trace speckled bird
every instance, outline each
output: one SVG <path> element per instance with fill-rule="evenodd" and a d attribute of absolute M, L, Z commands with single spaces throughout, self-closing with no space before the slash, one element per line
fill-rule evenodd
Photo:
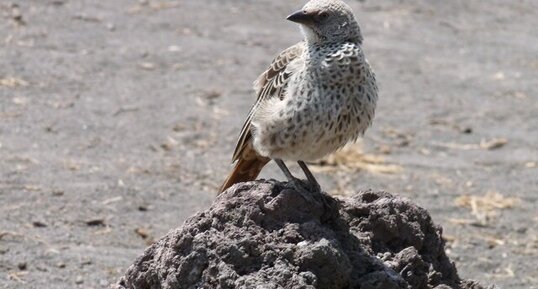
<path fill-rule="evenodd" d="M 300 10 L 288 16 L 288 20 L 298 23 L 304 36 L 304 40 L 286 49 L 275 58 L 268 69 L 260 75 L 254 83 L 257 100 L 250 112 L 242 129 L 233 155 L 234 169 L 221 187 L 220 193 L 235 183 L 254 180 L 269 161 L 273 159 L 291 182 L 300 183 L 289 171 L 283 161 L 297 161 L 307 177 L 308 184 L 315 189 L 320 189 L 318 183 L 303 161 L 316 161 L 355 140 L 371 125 L 378 97 L 378 91 L 374 74 L 366 60 L 361 46 L 363 39 L 360 28 L 350 7 L 341 0 L 311 0 Z"/>

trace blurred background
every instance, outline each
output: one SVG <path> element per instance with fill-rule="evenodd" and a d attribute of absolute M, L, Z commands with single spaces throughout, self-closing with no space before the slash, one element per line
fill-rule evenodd
<path fill-rule="evenodd" d="M 240 128 L 255 98 L 250 85 L 278 52 L 302 39 L 297 26 L 284 18 L 303 5 L 305 1 L 177 0 L 121 0 L 101 1 L 79 0 L 0 0 L 0 288 L 101 288 L 117 279 L 145 247 L 196 212 L 210 207 L 217 189 L 230 169 L 231 156 Z M 326 191 L 344 197 L 360 190 L 384 190 L 406 196 L 429 211 L 437 224 L 443 226 L 448 255 L 457 265 L 461 277 L 497 284 L 505 288 L 538 288 L 538 92 L 538 1 L 468 0 L 438 1 L 414 0 L 349 0 L 363 29 L 365 53 L 377 74 L 380 91 L 376 120 L 362 141 L 312 166 Z M 285 180 L 273 163 L 265 169 L 261 177 Z"/>

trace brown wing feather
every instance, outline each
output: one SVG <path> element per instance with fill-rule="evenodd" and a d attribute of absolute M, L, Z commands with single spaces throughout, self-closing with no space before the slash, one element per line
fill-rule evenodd
<path fill-rule="evenodd" d="M 297 59 L 304 52 L 304 43 L 300 42 L 295 45 L 288 48 L 280 53 L 273 61 L 268 69 L 258 77 L 254 84 L 254 88 L 257 96 L 257 100 L 251 109 L 243 126 L 237 143 L 234 152 L 232 160 L 234 162 L 239 159 L 242 153 L 251 137 L 251 133 L 250 129 L 251 125 L 251 121 L 253 116 L 261 102 L 272 97 L 282 97 L 292 72 L 287 70 L 288 64 Z"/>

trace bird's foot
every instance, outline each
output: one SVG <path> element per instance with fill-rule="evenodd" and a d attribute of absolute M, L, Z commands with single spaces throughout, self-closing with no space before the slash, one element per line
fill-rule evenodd
<path fill-rule="evenodd" d="M 289 183 L 305 200 L 309 202 L 313 202 L 315 201 L 312 195 L 313 193 L 310 183 L 304 181 L 297 178 L 293 178 L 293 179 L 289 181 Z"/>
<path fill-rule="evenodd" d="M 325 207 L 331 207 L 327 199 L 329 197 L 321 189 L 320 185 L 316 182 L 317 183 L 312 183 L 308 181 L 299 179 L 295 178 L 289 182 L 291 185 L 306 201 L 310 202 L 321 201 Z M 320 196 L 322 200 L 320 200 L 314 196 Z"/>
<path fill-rule="evenodd" d="M 321 188 L 321 187 L 317 181 L 311 182 L 313 181 L 308 181 L 304 182 L 304 184 L 307 188 L 308 192 L 310 192 L 311 199 L 313 194 L 320 197 L 323 204 L 325 208 L 331 208 L 332 206 L 329 201 L 330 198 L 327 193 L 323 192 Z"/>
<path fill-rule="evenodd" d="M 308 181 L 306 185 L 308 186 L 309 190 L 310 191 L 314 193 L 318 193 L 323 194 L 323 193 L 319 184 L 320 183 L 314 182 L 312 182 Z"/>

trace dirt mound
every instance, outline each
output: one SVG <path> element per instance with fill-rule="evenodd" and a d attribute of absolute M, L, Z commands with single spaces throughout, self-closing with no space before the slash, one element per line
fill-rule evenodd
<path fill-rule="evenodd" d="M 427 211 L 402 198 L 383 192 L 362 192 L 347 200 L 338 200 L 325 195 L 314 193 L 309 201 L 288 184 L 271 181 L 263 181 L 236 185 L 219 196 L 211 208 L 188 219 L 182 227 L 173 231 L 145 251 L 128 270 L 126 274 L 114 288 L 154 289 L 159 288 L 378 288 L 486 288 L 472 281 L 459 280 L 455 267 L 445 254 L 441 228 L 433 223 Z"/>

